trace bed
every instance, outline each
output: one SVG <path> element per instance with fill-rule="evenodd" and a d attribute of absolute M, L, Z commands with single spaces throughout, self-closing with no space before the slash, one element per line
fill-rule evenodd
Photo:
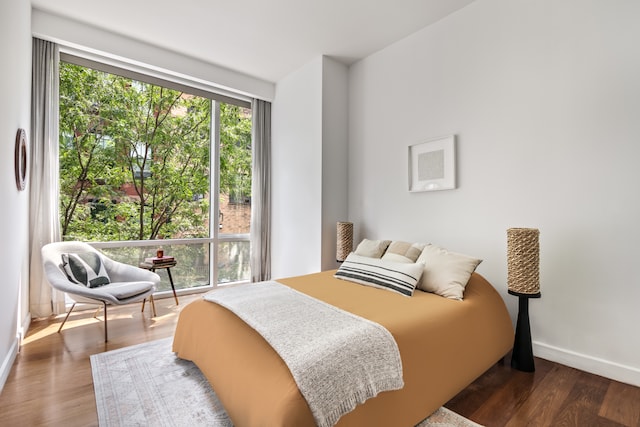
<path fill-rule="evenodd" d="M 333 270 L 319 273 L 283 279 L 278 282 L 349 312 L 381 324 L 392 334 L 397 343 L 403 364 L 404 386 L 401 390 L 384 392 L 360 405 L 338 420 L 337 426 L 414 426 L 458 393 L 505 355 L 513 345 L 513 327 L 503 300 L 490 283 L 477 273 L 473 273 L 464 292 L 464 301 L 457 301 L 417 290 L 411 298 L 391 292 L 336 279 Z M 173 350 L 181 358 L 193 361 L 205 375 L 237 427 L 250 426 L 314 426 L 314 418 L 285 363 L 259 334 L 226 308 L 203 299 L 191 303 L 181 312 L 174 337 Z"/>

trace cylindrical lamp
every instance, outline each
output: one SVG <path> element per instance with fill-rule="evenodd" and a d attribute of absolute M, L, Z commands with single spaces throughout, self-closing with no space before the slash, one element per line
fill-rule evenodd
<path fill-rule="evenodd" d="M 519 297 L 519 308 L 515 336 L 514 346 L 512 354 L 511 366 L 516 369 L 527 372 L 534 372 L 535 368 L 532 347 L 528 307 L 528 298 L 540 298 L 539 265 L 539 230 L 528 228 L 509 228 L 507 232 L 508 270 L 508 293 Z"/>
<path fill-rule="evenodd" d="M 336 257 L 337 262 L 343 262 L 351 252 L 353 248 L 353 223 L 349 222 L 337 222 L 337 234 Z"/>
<path fill-rule="evenodd" d="M 518 296 L 539 297 L 540 293 L 539 270 L 539 230 L 530 228 L 511 228 L 507 230 L 508 250 L 508 290 L 510 294 Z"/>

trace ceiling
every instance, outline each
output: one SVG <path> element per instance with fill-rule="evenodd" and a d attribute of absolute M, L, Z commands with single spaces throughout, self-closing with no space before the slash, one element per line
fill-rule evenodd
<path fill-rule="evenodd" d="M 156 0 L 152 1 L 132 0 L 108 0 L 98 1 L 76 0 L 31 0 L 34 8 L 73 19 L 141 41 L 160 46 L 204 61 L 274 83 L 319 55 L 327 55 L 348 65 L 373 53 L 437 21 L 475 0 L 251 0 L 236 1 L 206 0 Z"/>

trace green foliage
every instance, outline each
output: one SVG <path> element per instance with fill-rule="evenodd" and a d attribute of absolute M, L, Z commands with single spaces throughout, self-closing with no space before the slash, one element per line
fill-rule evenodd
<path fill-rule="evenodd" d="M 66 63 L 60 63 L 60 205 L 62 233 L 66 240 L 74 239 L 100 241 L 209 237 L 210 139 L 211 132 L 212 100 Z M 251 112 L 232 105 L 221 104 L 221 191 L 243 197 L 251 194 Z"/>
<path fill-rule="evenodd" d="M 251 111 L 234 105 L 221 104 L 220 135 L 220 190 L 222 194 L 228 194 L 231 200 L 240 201 L 251 195 L 251 172 L 252 168 L 251 137 Z"/>

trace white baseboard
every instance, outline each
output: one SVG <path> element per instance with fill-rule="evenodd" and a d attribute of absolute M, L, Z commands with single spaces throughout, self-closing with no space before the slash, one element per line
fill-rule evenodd
<path fill-rule="evenodd" d="M 623 365 L 613 362 L 545 344 L 533 341 L 533 351 L 535 356 L 591 373 L 621 382 L 640 387 L 640 369 Z"/>
<path fill-rule="evenodd" d="M 23 320 L 19 331 L 14 340 L 8 353 L 0 366 L 0 391 L 1 393 L 12 368 L 20 348 L 21 343 L 30 325 L 31 319 L 30 313 L 27 313 Z"/>
<path fill-rule="evenodd" d="M 20 341 L 20 338 L 17 334 L 11 346 L 9 351 L 4 359 L 0 368 L 0 394 L 4 386 L 9 375 L 14 362 L 18 353 Z"/>

